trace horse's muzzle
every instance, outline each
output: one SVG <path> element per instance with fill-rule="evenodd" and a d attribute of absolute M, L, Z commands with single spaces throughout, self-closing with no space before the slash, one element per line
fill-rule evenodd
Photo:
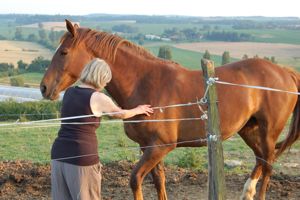
<path fill-rule="evenodd" d="M 41 95 L 42 93 L 43 97 L 45 97 L 44 94 L 46 93 L 47 87 L 43 84 L 41 84 L 40 87 Z"/>

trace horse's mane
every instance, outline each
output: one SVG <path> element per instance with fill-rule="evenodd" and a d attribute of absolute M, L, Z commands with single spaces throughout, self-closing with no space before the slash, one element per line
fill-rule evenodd
<path fill-rule="evenodd" d="M 116 55 L 118 48 L 122 45 L 126 45 L 136 50 L 137 53 L 146 57 L 146 58 L 155 59 L 156 57 L 142 47 L 135 44 L 127 40 L 120 37 L 120 36 L 105 32 L 96 31 L 91 29 L 79 28 L 76 33 L 75 36 L 72 41 L 73 41 L 73 46 L 76 47 L 79 43 L 84 42 L 86 43 L 87 47 L 88 48 L 92 51 L 97 52 L 101 52 L 101 56 L 102 54 L 104 59 L 105 58 L 113 62 L 115 61 Z M 61 39 L 61 43 L 68 37 L 70 36 L 70 32 L 66 32 Z"/>

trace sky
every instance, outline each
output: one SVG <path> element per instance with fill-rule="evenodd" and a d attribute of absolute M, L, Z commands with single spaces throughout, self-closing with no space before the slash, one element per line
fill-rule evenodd
<path fill-rule="evenodd" d="M 174 15 L 197 16 L 257 16 L 280 17 L 300 17 L 299 0 L 234 0 L 1 0 L 0 7 L 0 14 L 9 14 L 13 13 L 18 14 L 53 14 L 84 15 L 93 13 L 110 14 L 126 14 L 149 15 Z"/>

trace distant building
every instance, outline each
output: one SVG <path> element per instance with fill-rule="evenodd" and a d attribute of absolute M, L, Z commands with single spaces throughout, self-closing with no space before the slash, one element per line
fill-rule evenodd
<path fill-rule="evenodd" d="M 145 39 L 152 40 L 157 40 L 166 41 L 170 41 L 172 40 L 168 38 L 164 38 L 157 35 L 150 34 L 146 34 L 145 37 Z"/>

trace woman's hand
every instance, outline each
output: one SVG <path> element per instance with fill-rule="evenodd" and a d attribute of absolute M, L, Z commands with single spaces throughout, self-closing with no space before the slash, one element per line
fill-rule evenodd
<path fill-rule="evenodd" d="M 136 115 L 140 114 L 144 114 L 148 116 L 151 116 L 149 115 L 153 114 L 154 111 L 153 110 L 151 107 L 151 105 L 140 105 L 135 108 L 136 112 Z"/>

